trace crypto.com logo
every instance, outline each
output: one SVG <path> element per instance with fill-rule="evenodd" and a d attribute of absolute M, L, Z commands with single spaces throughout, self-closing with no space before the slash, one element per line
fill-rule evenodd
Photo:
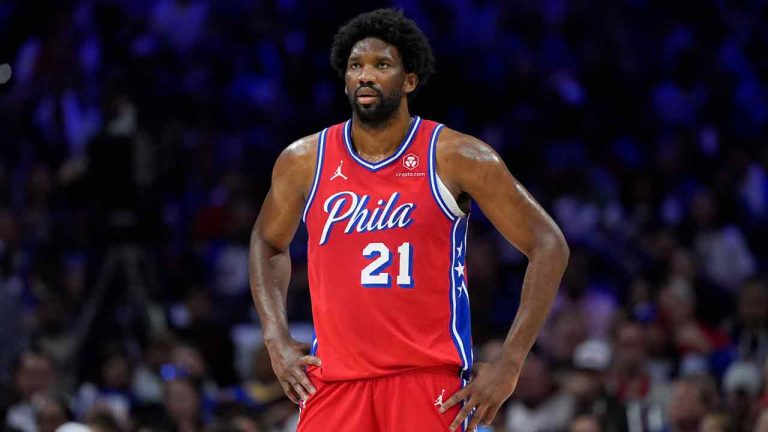
<path fill-rule="evenodd" d="M 403 157 L 403 166 L 409 170 L 412 170 L 419 166 L 419 157 L 412 153 L 410 153 Z"/>

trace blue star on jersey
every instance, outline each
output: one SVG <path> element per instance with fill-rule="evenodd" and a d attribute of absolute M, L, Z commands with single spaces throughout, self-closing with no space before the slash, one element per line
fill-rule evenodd
<path fill-rule="evenodd" d="M 457 265 L 453 268 L 457 273 L 457 280 L 461 282 L 456 288 L 458 292 L 458 296 L 461 296 L 462 292 L 466 294 L 468 298 L 468 293 L 466 285 L 464 269 L 466 267 L 462 261 L 466 256 L 462 253 L 463 245 L 461 242 L 457 248 Z"/>

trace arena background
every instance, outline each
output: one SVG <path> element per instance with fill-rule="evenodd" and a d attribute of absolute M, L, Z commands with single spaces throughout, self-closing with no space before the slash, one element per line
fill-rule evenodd
<path fill-rule="evenodd" d="M 600 430 L 667 430 L 768 430 L 768 284 L 768 4 L 765 0 L 676 2 L 644 0 L 593 2 L 583 0 L 339 2 L 231 0 L 8 0 L 0 2 L 0 61 L 13 67 L 13 77 L 0 88 L 0 408 L 7 430 L 52 431 L 66 421 L 76 421 L 101 431 L 137 430 L 286 431 L 295 429 L 296 408 L 282 396 L 261 343 L 246 276 L 249 232 L 269 185 L 272 164 L 280 150 L 296 139 L 350 116 L 341 83 L 328 64 L 333 32 L 355 14 L 381 6 L 400 7 L 421 26 L 433 44 L 438 72 L 417 98 L 412 112 L 485 140 L 501 154 L 512 171 L 561 225 L 573 252 L 557 304 L 523 372 L 518 389 L 491 429 L 498 431 Z M 476 357 L 491 358 L 514 316 L 526 262 L 474 208 L 469 237 L 469 274 Z M 306 272 L 306 235 L 301 229 L 291 248 L 294 265 L 289 295 L 289 315 L 296 337 L 305 340 L 312 331 Z"/>

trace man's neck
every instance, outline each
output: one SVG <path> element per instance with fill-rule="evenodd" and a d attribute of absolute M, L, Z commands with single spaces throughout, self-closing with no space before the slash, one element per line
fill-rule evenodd
<path fill-rule="evenodd" d="M 411 123 L 411 118 L 406 105 L 401 107 L 382 127 L 372 127 L 360 121 L 358 117 L 353 114 L 352 128 L 351 133 L 353 142 L 358 155 L 371 162 L 377 162 L 386 158 L 392 154 L 402 142 L 406 135 Z"/>

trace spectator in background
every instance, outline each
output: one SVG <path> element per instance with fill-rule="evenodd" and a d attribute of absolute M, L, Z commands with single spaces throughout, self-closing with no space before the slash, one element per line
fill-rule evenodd
<path fill-rule="evenodd" d="M 571 432 L 601 432 L 605 430 L 601 428 L 601 423 L 597 415 L 591 414 L 582 414 L 576 416 L 571 422 L 568 430 Z"/>
<path fill-rule="evenodd" d="M 728 414 L 722 413 L 710 413 L 705 416 L 701 423 L 699 430 L 699 432 L 729 432 L 734 429 L 731 426 L 730 418 Z"/>
<path fill-rule="evenodd" d="M 206 419 L 210 418 L 215 408 L 217 399 L 219 392 L 219 388 L 208 372 L 208 366 L 199 350 L 188 344 L 180 343 L 173 348 L 171 359 L 172 363 L 164 365 L 161 369 L 161 375 L 166 382 L 165 386 L 167 389 L 169 380 L 179 378 L 186 378 L 195 385 L 200 403 L 199 412 L 201 418 Z M 167 390 L 165 399 L 167 404 Z"/>
<path fill-rule="evenodd" d="M 187 378 L 177 378 L 166 381 L 164 392 L 164 404 L 170 420 L 173 424 L 175 430 L 179 432 L 194 432 L 200 430 L 203 424 L 203 418 L 201 392 L 200 386 L 193 379 Z"/>
<path fill-rule="evenodd" d="M 719 398 L 716 385 L 709 375 L 691 375 L 675 381 L 673 391 L 667 409 L 670 432 L 698 432 L 706 415 L 716 409 L 719 403 Z"/>
<path fill-rule="evenodd" d="M 236 379 L 233 366 L 234 362 L 234 349 L 228 333 L 228 329 L 216 319 L 215 307 L 212 301 L 210 292 L 204 288 L 193 288 L 188 292 L 183 301 L 171 311 L 172 322 L 179 336 L 197 348 L 210 368 L 210 374 L 218 386 L 232 385 Z"/>
<path fill-rule="evenodd" d="M 759 414 L 754 427 L 753 432 L 768 432 L 768 408 L 763 408 Z"/>
<path fill-rule="evenodd" d="M 253 375 L 250 381 L 246 383 L 249 398 L 256 404 L 261 407 L 265 424 L 282 431 L 292 431 L 298 423 L 298 415 L 293 404 L 283 396 L 279 382 L 273 371 L 266 346 L 262 346 L 256 351 L 253 368 Z"/>
<path fill-rule="evenodd" d="M 506 429 L 513 431 L 539 431 L 562 430 L 567 428 L 575 408 L 575 402 L 572 396 L 559 388 L 553 377 L 553 373 L 543 356 L 532 352 L 527 358 L 522 370 L 513 398 L 506 411 Z"/>
<path fill-rule="evenodd" d="M 671 338 L 670 342 L 681 357 L 681 367 L 697 367 L 687 365 L 694 365 L 706 362 L 709 355 L 728 346 L 728 338 L 726 334 L 709 326 L 697 319 L 695 314 L 696 306 L 696 297 L 692 286 L 679 279 L 671 279 L 661 290 L 658 296 L 659 318 L 655 325 L 660 326 L 662 332 Z"/>
<path fill-rule="evenodd" d="M 237 409 L 232 410 L 224 415 L 225 423 L 227 425 L 233 430 L 240 432 L 261 432 L 265 430 L 261 425 L 261 423 L 258 418 L 254 413 L 254 412 L 240 405 Z M 272 427 L 267 430 L 273 430 L 276 428 Z"/>
<path fill-rule="evenodd" d="M 762 371 L 763 382 L 762 385 L 762 394 L 759 399 L 759 403 L 763 409 L 768 408 L 768 360 L 767 358 L 763 364 Z"/>
<path fill-rule="evenodd" d="M 72 418 L 66 398 L 52 394 L 44 393 L 35 395 L 33 402 L 37 427 L 35 430 L 29 432 L 55 432 L 61 426 Z"/>
<path fill-rule="evenodd" d="M 133 370 L 126 354 L 117 348 L 112 347 L 105 350 L 104 358 L 99 369 L 99 375 L 95 383 L 87 382 L 81 385 L 78 391 L 76 409 L 77 413 L 82 419 L 98 413 L 104 413 L 112 418 L 126 429 L 130 424 L 130 411 L 136 400 L 131 389 L 131 378 Z"/>
<path fill-rule="evenodd" d="M 123 432 L 130 429 L 126 427 L 121 427 L 115 419 L 108 412 L 103 411 L 99 412 L 95 412 L 89 415 L 85 423 L 68 422 L 60 426 L 55 432 Z"/>
<path fill-rule="evenodd" d="M 566 308 L 551 316 L 541 344 L 546 351 L 553 365 L 557 367 L 563 367 L 570 364 L 574 355 L 574 351 L 578 345 L 587 339 L 588 335 L 585 315 L 577 310 Z"/>
<path fill-rule="evenodd" d="M 110 411 L 95 410 L 88 414 L 86 419 L 89 426 L 93 432 L 122 432 L 130 429 L 120 424 L 112 415 Z"/>
<path fill-rule="evenodd" d="M 132 391 L 136 398 L 138 404 L 156 404 L 161 402 L 163 398 L 163 389 L 162 379 L 160 374 L 162 366 L 171 362 L 172 351 L 177 342 L 173 336 L 169 334 L 160 334 L 151 339 L 143 351 L 143 358 L 141 362 L 135 370 L 132 379 Z"/>
<path fill-rule="evenodd" d="M 12 403 L 6 414 L 6 426 L 25 432 L 34 432 L 38 429 L 34 399 L 38 394 L 48 394 L 54 391 L 57 381 L 56 369 L 52 359 L 41 351 L 26 350 L 18 358 L 13 368 L 13 388 Z M 47 398 L 42 401 L 47 402 Z"/>
<path fill-rule="evenodd" d="M 605 387 L 606 373 L 609 369 L 611 362 L 611 350 L 609 345 L 601 340 L 592 339 L 582 343 L 575 350 L 573 361 L 574 370 L 567 379 L 565 387 L 573 396 L 575 400 L 575 411 L 577 415 L 589 415 L 598 420 L 598 430 L 605 432 L 621 432 L 627 429 L 627 420 L 624 406 L 615 398 L 609 395 Z"/>
<path fill-rule="evenodd" d="M 735 362 L 728 367 L 723 378 L 723 391 L 725 410 L 730 414 L 733 431 L 750 431 L 759 411 L 759 406 L 757 399 L 760 392 L 762 377 L 759 368 L 750 362 Z"/>
<path fill-rule="evenodd" d="M 738 226 L 727 222 L 719 203 L 708 191 L 699 191 L 692 200 L 690 206 L 690 212 L 696 227 L 696 233 L 694 239 L 695 250 L 703 262 L 703 268 L 709 279 L 732 291 L 747 278 L 754 274 L 756 267 L 756 262 L 742 231 Z"/>
<path fill-rule="evenodd" d="M 737 296 L 737 313 L 727 321 L 724 327 L 730 336 L 732 349 L 736 352 L 736 359 L 762 364 L 768 360 L 768 284 L 762 279 L 752 279 L 747 281 L 739 288 Z"/>
<path fill-rule="evenodd" d="M 270 405 L 284 401 L 282 388 L 274 373 L 266 347 L 262 344 L 254 350 L 254 352 L 250 375 L 244 383 L 240 386 L 228 389 L 226 397 L 259 411 L 264 411 Z"/>
<path fill-rule="evenodd" d="M 643 324 L 633 321 L 624 321 L 617 325 L 613 342 L 615 352 L 612 368 L 608 380 L 608 391 L 627 407 L 627 419 L 630 431 L 645 430 L 660 430 L 663 426 L 663 410 L 669 390 L 665 375 L 659 376 L 652 373 L 648 349 L 648 332 Z"/>
<path fill-rule="evenodd" d="M 563 353 L 565 362 L 570 361 L 573 354 L 573 348 L 588 337 L 600 339 L 609 337 L 610 326 L 617 309 L 617 300 L 604 285 L 590 279 L 590 266 L 595 266 L 591 261 L 591 256 L 586 249 L 577 247 L 572 253 L 569 265 L 564 275 L 562 286 L 553 309 L 553 342 Z"/>
<path fill-rule="evenodd" d="M 136 421 L 135 427 L 140 430 L 152 430 L 183 432 L 195 432 L 201 430 L 206 419 L 203 410 L 203 403 L 200 383 L 195 380 L 182 368 L 169 364 L 163 366 L 163 400 L 161 405 L 154 404 L 142 406 L 132 414 Z"/>

